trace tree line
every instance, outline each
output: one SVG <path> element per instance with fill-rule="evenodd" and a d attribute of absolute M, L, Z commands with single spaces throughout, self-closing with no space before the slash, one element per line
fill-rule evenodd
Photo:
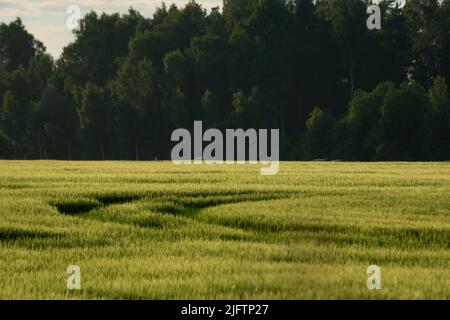
<path fill-rule="evenodd" d="M 222 9 L 214 9 L 208 13 L 194 0 L 182 8 L 162 4 L 149 19 L 132 9 L 125 14 L 86 14 L 74 32 L 75 40 L 64 48 L 61 56 L 55 61 L 46 51 L 45 46 L 27 31 L 20 19 L 0 25 L 0 158 L 31 159 L 118 159 L 131 160 L 170 159 L 170 133 L 177 128 L 191 128 L 195 120 L 202 120 L 205 127 L 230 128 L 280 129 L 280 157 L 285 160 L 334 159 L 366 161 L 379 160 L 450 160 L 450 0 L 411 0 L 401 9 L 390 1 L 381 1 L 382 30 L 368 30 L 366 26 L 368 0 L 224 0 Z"/>

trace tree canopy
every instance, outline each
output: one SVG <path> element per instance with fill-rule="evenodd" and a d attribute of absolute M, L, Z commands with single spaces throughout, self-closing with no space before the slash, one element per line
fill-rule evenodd
<path fill-rule="evenodd" d="M 24 159 L 168 159 L 170 155 L 170 133 L 177 128 L 191 128 L 195 120 L 203 120 L 205 126 L 219 128 L 280 128 L 281 158 L 286 160 L 323 159 L 362 160 L 450 160 L 450 0 L 409 0 L 402 9 L 388 0 L 381 1 L 382 27 L 379 31 L 366 28 L 368 0 L 224 0 L 223 8 L 208 12 L 193 0 L 183 7 L 161 5 L 150 19 L 131 9 L 125 14 L 87 13 L 74 33 L 76 39 L 64 48 L 62 55 L 56 60 L 46 53 L 45 46 L 27 31 L 19 18 L 8 24 L 0 23 L 0 157 Z"/>

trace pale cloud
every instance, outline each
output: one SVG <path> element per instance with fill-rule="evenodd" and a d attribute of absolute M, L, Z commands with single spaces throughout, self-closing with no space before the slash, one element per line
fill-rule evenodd
<path fill-rule="evenodd" d="M 79 6 L 83 15 L 93 10 L 99 13 L 103 12 L 110 13 L 116 12 L 125 13 L 131 7 L 137 10 L 143 15 L 147 17 L 151 17 L 157 7 L 160 7 L 163 1 L 159 0 L 135 0 L 131 1 L 115 0 L 45 0 L 41 1 L 35 0 L 0 0 L 0 22 L 8 23 L 18 17 L 20 17 L 27 28 L 35 37 L 44 43 L 50 53 L 55 57 L 59 56 L 63 47 L 73 40 L 73 34 L 66 26 L 66 20 L 68 17 L 66 10 L 69 5 L 75 5 Z M 205 9 L 209 10 L 214 7 L 221 6 L 222 0 L 198 0 L 197 2 Z M 189 0 L 167 0 L 165 5 L 175 4 L 180 7 L 184 6 Z"/>

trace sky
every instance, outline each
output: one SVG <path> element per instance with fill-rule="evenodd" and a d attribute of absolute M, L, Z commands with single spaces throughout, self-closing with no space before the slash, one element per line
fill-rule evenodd
<path fill-rule="evenodd" d="M 139 11 L 143 16 L 148 17 L 152 16 L 156 8 L 161 6 L 163 0 L 134 0 L 130 1 L 118 0 L 15 0 L 0 0 L 0 23 L 8 23 L 20 17 L 27 30 L 31 33 L 46 46 L 48 52 L 56 58 L 60 57 L 63 47 L 73 40 L 73 35 L 71 30 L 67 26 L 67 21 L 70 17 L 66 10 L 73 4 L 79 7 L 81 11 L 81 16 L 92 10 L 99 12 L 104 12 L 109 13 L 118 12 L 125 13 L 131 7 Z M 222 4 L 222 0 L 197 0 L 197 3 L 201 4 L 203 8 L 209 10 Z M 189 0 L 166 0 L 166 6 L 174 3 L 178 6 L 184 6 Z"/>

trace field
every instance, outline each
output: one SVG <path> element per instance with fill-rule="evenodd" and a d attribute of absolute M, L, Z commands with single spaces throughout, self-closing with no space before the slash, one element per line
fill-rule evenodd
<path fill-rule="evenodd" d="M 335 299 L 450 299 L 450 163 L 281 163 L 279 175 L 268 177 L 259 176 L 259 166 L 176 166 L 168 162 L 100 162 L 0 161 L 0 299 Z M 380 265 L 382 278 L 382 290 L 367 289 L 368 265 Z M 67 290 L 68 265 L 78 265 L 81 269 L 81 290 Z"/>

